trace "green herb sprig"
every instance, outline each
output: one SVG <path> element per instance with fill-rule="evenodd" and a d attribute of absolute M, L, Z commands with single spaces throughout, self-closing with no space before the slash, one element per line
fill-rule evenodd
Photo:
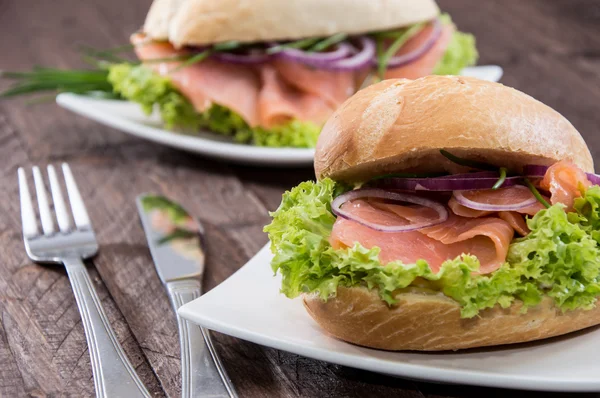
<path fill-rule="evenodd" d="M 394 32 L 381 32 L 375 35 L 377 46 L 377 66 L 378 76 L 383 79 L 389 63 L 390 59 L 395 56 L 402 46 L 409 40 L 419 33 L 425 27 L 425 23 L 420 23 L 409 27 L 409 28 Z M 389 39 L 393 40 L 389 46 L 384 49 L 384 42 Z"/>
<path fill-rule="evenodd" d="M 499 189 L 502 186 L 506 180 L 507 174 L 507 168 L 503 167 L 501 167 L 500 170 L 500 176 L 497 182 L 493 185 L 492 189 L 495 190 Z"/>
<path fill-rule="evenodd" d="M 0 94 L 0 97 L 12 97 L 17 95 L 48 91 L 68 92 L 81 93 L 93 91 L 108 92 L 112 92 L 112 85 L 107 81 L 108 71 L 103 69 L 91 70 L 66 70 L 36 67 L 30 72 L 0 72 L 0 77 L 16 80 L 16 84 Z"/>
<path fill-rule="evenodd" d="M 307 49 L 317 43 L 322 39 L 319 38 L 310 38 L 306 39 L 303 39 L 291 42 L 281 44 L 268 48 L 266 51 L 267 54 L 275 54 L 289 48 L 302 49 L 300 50 Z"/>
<path fill-rule="evenodd" d="M 551 206 L 540 193 L 530 180 L 528 178 L 524 178 L 524 180 L 526 184 L 536 199 L 541 203 L 547 208 L 550 208 Z"/>
<path fill-rule="evenodd" d="M 449 160 L 459 165 L 476 169 L 482 170 L 497 171 L 497 167 L 494 166 L 487 163 L 477 161 L 463 158 L 457 156 L 445 150 L 441 149 L 440 153 Z"/>
<path fill-rule="evenodd" d="M 312 46 L 307 49 L 311 52 L 320 52 L 326 50 L 332 46 L 341 42 L 347 39 L 348 35 L 344 33 L 339 33 L 333 35 L 318 42 Z"/>

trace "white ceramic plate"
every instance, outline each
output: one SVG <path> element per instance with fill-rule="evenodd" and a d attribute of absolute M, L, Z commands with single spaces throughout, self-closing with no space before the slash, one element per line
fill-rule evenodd
<path fill-rule="evenodd" d="M 57 96 L 56 102 L 62 107 L 106 125 L 123 131 L 132 135 L 172 147 L 237 163 L 261 165 L 288 166 L 312 166 L 314 149 L 290 148 L 276 148 L 260 147 L 235 143 L 228 138 L 206 131 L 187 135 L 173 132 L 163 129 L 160 119 L 156 114 L 149 117 L 145 115 L 137 105 L 129 102 L 101 99 L 67 93 L 63 93 Z M 500 66 L 478 66 L 464 69 L 463 75 L 478 77 L 487 80 L 498 81 L 504 72 Z"/>
<path fill-rule="evenodd" d="M 237 272 L 213 290 L 180 308 L 179 313 L 185 318 L 213 330 L 263 345 L 317 359 L 356 368 L 414 379 L 507 388 L 553 391 L 600 391 L 600 329 L 593 329 L 541 342 L 453 353 L 388 352 L 360 347 L 337 340 L 325 334 L 305 311 L 300 299 L 291 300 L 279 293 L 280 277 L 274 277 L 269 265 L 272 255 L 266 245 L 261 251 Z"/>

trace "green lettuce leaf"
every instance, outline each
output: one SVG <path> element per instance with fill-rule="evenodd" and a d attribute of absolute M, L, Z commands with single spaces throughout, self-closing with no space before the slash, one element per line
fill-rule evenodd
<path fill-rule="evenodd" d="M 430 281 L 430 285 L 461 304 L 461 316 L 468 318 L 477 315 L 479 311 L 498 305 L 506 309 L 516 299 L 521 300 L 526 308 L 538 304 L 544 296 L 550 296 L 561 310 L 592 307 L 600 293 L 600 250 L 597 237 L 600 220 L 600 187 L 591 188 L 575 202 L 576 213 L 566 213 L 560 204 L 541 211 L 527 223 L 532 233 L 523 238 L 515 239 L 509 249 L 507 262 L 493 273 L 486 275 L 474 275 L 481 265 L 475 256 L 464 255 L 445 262 L 435 275 L 424 260 L 420 260 L 413 264 L 394 262 L 382 265 L 378 258 L 379 248 L 367 249 L 358 244 L 351 248 L 336 250 L 327 242 L 336 217 L 331 213 L 330 204 L 333 198 L 349 188 L 327 179 L 318 182 L 305 182 L 284 194 L 279 208 L 272 214 L 273 222 L 264 229 L 269 235 L 274 256 L 272 263 L 273 271 L 282 274 L 282 293 L 291 298 L 307 292 L 317 292 L 323 300 L 335 295 L 338 286 L 364 285 L 371 289 L 377 289 L 382 300 L 391 305 L 395 304 L 394 291 L 410 286 L 417 277 Z"/>
<path fill-rule="evenodd" d="M 157 74 L 145 66 L 124 63 L 110 65 L 108 79 L 111 84 L 115 93 L 126 99 L 140 104 L 145 113 L 150 114 L 156 106 L 167 128 L 185 128 L 191 130 L 206 128 L 216 133 L 231 136 L 236 142 L 253 144 L 259 146 L 282 147 L 314 147 L 321 128 L 313 123 L 296 120 L 268 129 L 260 127 L 250 127 L 240 115 L 221 105 L 214 104 L 204 112 L 198 113 L 189 100 L 179 93 L 168 78 Z"/>
<path fill-rule="evenodd" d="M 458 75 L 464 67 L 475 65 L 478 58 L 475 39 L 473 35 L 456 30 L 453 34 L 447 49 L 443 57 L 434 68 L 433 74 L 440 75 Z M 443 14 L 440 18 L 444 24 L 453 24 L 448 14 Z"/>
<path fill-rule="evenodd" d="M 182 127 L 196 129 L 200 127 L 200 119 L 192 104 L 182 95 L 177 91 L 168 78 L 155 74 L 149 69 L 141 65 L 134 65 L 126 63 L 110 65 L 108 79 L 113 87 L 114 92 L 127 99 L 140 104 L 144 112 L 148 114 L 152 113 L 155 106 L 159 109 L 162 118 L 167 128 Z"/>
<path fill-rule="evenodd" d="M 320 127 L 310 122 L 306 122 L 297 120 L 293 120 L 285 124 L 266 129 L 261 127 L 251 127 L 244 121 L 240 115 L 225 107 L 215 104 L 213 104 L 207 111 L 201 114 L 201 126 L 220 134 L 231 136 L 236 142 L 245 143 L 251 143 L 258 146 L 279 147 L 306 147 L 310 148 L 315 146 L 320 131 Z"/>

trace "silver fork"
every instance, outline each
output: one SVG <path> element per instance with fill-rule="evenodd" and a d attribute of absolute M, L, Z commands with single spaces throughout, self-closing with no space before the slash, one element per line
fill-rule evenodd
<path fill-rule="evenodd" d="M 24 168 L 19 168 L 18 173 L 23 235 L 27 254 L 33 261 L 43 263 L 61 263 L 65 266 L 81 316 L 89 349 L 97 397 L 151 397 L 126 356 L 111 327 L 83 261 L 94 256 L 98 250 L 98 244 L 82 199 L 68 164 L 62 163 L 62 169 L 75 227 L 72 226 L 71 221 L 55 169 L 50 165 L 47 169 L 56 218 L 52 214 L 42 174 L 38 167 L 33 167 L 33 175 L 42 230 L 40 234 Z M 55 218 L 58 223 L 59 231 L 55 229 Z"/>

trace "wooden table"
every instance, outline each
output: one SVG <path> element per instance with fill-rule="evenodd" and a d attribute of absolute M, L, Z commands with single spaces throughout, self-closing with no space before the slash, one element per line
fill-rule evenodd
<path fill-rule="evenodd" d="M 68 161 L 73 169 L 85 199 L 101 245 L 101 252 L 89 265 L 90 272 L 121 343 L 151 392 L 157 396 L 179 396 L 180 372 L 177 331 L 170 305 L 152 264 L 134 204 L 134 196 L 144 191 L 162 192 L 180 200 L 199 217 L 207 229 L 208 255 L 206 288 L 212 288 L 233 273 L 268 240 L 261 229 L 269 220 L 267 211 L 277 208 L 282 191 L 314 176 L 310 168 L 294 170 L 239 167 L 173 150 L 128 136 L 62 110 L 51 103 L 29 106 L 23 100 L 0 101 L 0 397 L 92 396 L 94 392 L 90 362 L 80 317 L 63 268 L 35 265 L 26 258 L 21 238 L 16 169 L 20 166 Z M 503 82 L 535 96 L 564 114 L 583 133 L 597 161 L 600 156 L 600 7 L 598 0 L 507 0 L 501 1 L 439 0 L 462 30 L 476 33 L 482 64 L 500 64 L 506 69 Z M 61 67 L 82 66 L 77 48 L 83 44 L 96 48 L 108 48 L 127 42 L 128 35 L 140 26 L 151 0 L 56 1 L 0 0 L 0 69 L 25 70 L 36 64 Z M 393 378 L 312 360 L 217 334 L 217 345 L 240 396 L 343 396 L 420 397 L 546 396 L 550 395 L 460 386 L 444 386 Z"/>

